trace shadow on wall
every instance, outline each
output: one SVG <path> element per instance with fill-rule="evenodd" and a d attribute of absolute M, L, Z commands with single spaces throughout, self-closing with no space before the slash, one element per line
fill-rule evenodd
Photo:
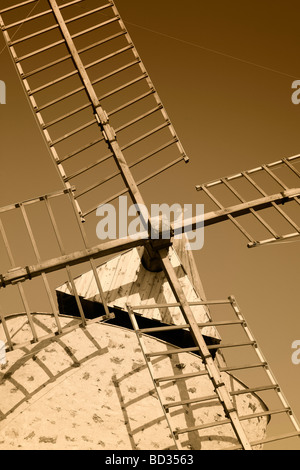
<path fill-rule="evenodd" d="M 182 329 L 182 330 L 167 332 L 154 332 L 150 335 L 155 338 L 169 343 L 182 348 L 187 348 L 196 346 L 190 332 Z M 79 310 L 74 296 L 57 291 L 57 297 L 60 314 L 70 316 L 77 316 L 80 318 Z M 105 313 L 103 305 L 97 302 L 87 300 L 81 297 L 80 299 L 85 315 L 87 319 L 94 319 L 106 314 Z M 108 324 L 122 327 L 133 331 L 133 328 L 128 313 L 120 309 L 114 308 L 108 308 L 115 316 L 115 318 L 106 322 Z M 157 320 L 145 318 L 141 315 L 136 314 L 137 320 L 140 328 L 151 328 L 167 326 L 168 325 Z M 220 341 L 211 337 L 203 336 L 207 345 L 216 345 L 220 344 Z M 212 355 L 214 358 L 218 348 L 211 350 Z M 196 351 L 195 355 L 199 355 Z"/>

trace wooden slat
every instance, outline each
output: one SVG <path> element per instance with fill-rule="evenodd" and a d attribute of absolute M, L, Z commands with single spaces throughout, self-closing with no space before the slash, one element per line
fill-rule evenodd
<path fill-rule="evenodd" d="M 39 54 L 49 50 L 60 45 L 65 43 L 64 39 L 57 41 L 41 48 L 33 51 L 32 52 L 18 58 L 16 62 L 20 62 Z"/>
<path fill-rule="evenodd" d="M 177 139 L 172 139 L 174 140 L 169 141 L 166 143 L 157 148 L 151 152 L 147 153 L 149 154 L 144 155 L 129 165 L 130 168 L 132 168 L 155 156 L 164 150 L 176 144 L 177 143 Z"/>
<path fill-rule="evenodd" d="M 192 373 L 177 375 L 179 374 L 166 377 L 159 377 L 154 380 L 157 382 L 157 383 L 174 381 L 187 380 L 187 379 L 199 377 L 208 375 L 208 372 L 204 370 L 205 371 L 199 371 Z"/>
<path fill-rule="evenodd" d="M 263 165 L 264 170 L 280 185 L 283 189 L 288 190 L 289 188 L 278 176 L 274 174 L 274 172 L 269 169 L 266 165 Z M 300 200 L 296 197 L 294 197 L 293 199 L 299 206 L 300 204 Z M 300 181 L 299 182 L 300 184 Z"/>
<path fill-rule="evenodd" d="M 189 324 L 184 324 L 182 325 L 172 325 L 159 327 L 149 328 L 145 328 L 138 330 L 139 333 L 144 334 L 149 334 L 159 332 L 180 330 L 189 328 Z M 206 323 L 197 323 L 198 327 L 200 328 L 213 327 L 230 326 L 237 325 L 241 325 L 242 321 L 227 321 L 213 322 L 210 321 Z M 193 304 L 189 302 L 189 306 Z M 179 307 L 178 303 L 175 307 Z M 144 305 L 144 309 L 148 308 Z M 165 304 L 164 308 L 165 308 L 167 308 Z M 163 308 L 158 306 L 157 308 Z M 168 307 L 171 308 L 169 305 L 168 303 Z M 132 308 L 134 310 L 135 310 L 133 306 Z"/>
<path fill-rule="evenodd" d="M 48 108 L 57 104 L 65 99 L 70 97 L 79 92 L 84 90 L 84 86 L 81 86 L 76 89 L 69 92 L 52 100 L 49 102 L 45 103 L 42 105 L 36 107 L 36 112 L 40 112 Z"/>
<path fill-rule="evenodd" d="M 46 64 L 43 66 L 39 67 L 36 69 L 32 70 L 29 72 L 23 74 L 22 77 L 24 79 L 28 78 L 39 73 L 44 71 L 61 63 L 71 58 L 71 55 L 66 55 L 56 60 Z"/>
<path fill-rule="evenodd" d="M 27 40 L 31 39 L 40 35 L 58 28 L 58 25 L 56 24 L 49 27 L 48 27 L 36 32 L 12 41 L 11 40 L 10 45 L 14 46 L 15 45 L 26 41 Z"/>
<path fill-rule="evenodd" d="M 73 40 L 66 26 L 55 0 L 49 0 L 56 18 L 60 25 L 61 30 L 71 52 L 75 63 L 90 99 L 99 117 L 99 123 L 101 123 L 103 135 L 105 136 L 114 155 L 115 160 L 119 168 L 122 173 L 122 177 L 127 187 L 134 202 L 144 207 L 144 202 L 126 162 L 118 143 L 115 139 L 115 135 L 113 130 L 107 122 L 102 122 L 103 120 L 104 111 L 101 106 L 98 98 L 88 76 L 74 45 Z M 86 32 L 91 30 L 90 27 Z"/>
<path fill-rule="evenodd" d="M 23 2 L 22 2 L 18 4 L 13 5 L 4 9 L 0 10 L 0 14 L 7 13 L 5 12 L 11 11 L 24 6 L 29 5 L 27 4 L 37 3 L 38 0 L 28 0 Z"/>
<path fill-rule="evenodd" d="M 52 13 L 52 9 L 49 9 L 35 15 L 25 18 L 14 23 L 9 24 L 4 26 L 3 30 L 7 30 L 12 28 L 16 26 L 22 25 L 27 22 L 34 20 L 41 17 Z"/>
<path fill-rule="evenodd" d="M 89 261 L 90 257 L 97 259 L 127 250 L 137 246 L 145 245 L 148 242 L 147 233 L 138 234 L 140 238 L 134 240 L 130 237 L 120 240 L 115 240 L 83 250 L 48 260 L 36 265 L 27 266 L 32 278 L 40 276 L 42 272 L 48 273 L 49 272 L 54 272 L 62 269 L 69 265 L 74 266 Z M 25 268 L 19 268 L 13 272 L 7 272 L 3 277 L 5 286 L 21 280 L 29 279 L 29 274 Z"/>
<path fill-rule="evenodd" d="M 167 249 L 159 250 L 159 252 L 163 267 L 174 296 L 177 301 L 181 303 L 181 309 L 184 319 L 190 326 L 193 339 L 204 361 L 205 367 L 209 374 L 211 379 L 214 383 L 217 395 L 227 417 L 229 417 L 232 427 L 239 441 L 245 450 L 253 450 L 243 428 L 239 420 L 237 412 L 235 408 L 229 392 L 222 379 L 220 371 L 214 361 L 196 322 L 192 311 L 185 296 L 169 258 Z"/>
<path fill-rule="evenodd" d="M 52 86 L 76 75 L 78 75 L 78 70 L 73 70 L 73 71 L 59 77 L 52 81 L 38 87 L 34 89 L 29 91 L 29 96 L 35 95 L 35 94 L 44 90 Z M 38 113 L 40 110 L 41 109 L 38 109 Z"/>
<path fill-rule="evenodd" d="M 69 181 L 78 176 L 94 168 L 108 159 L 114 157 L 111 153 L 97 160 L 92 164 L 78 170 L 65 179 Z M 163 150 L 167 148 L 176 143 L 176 141 L 171 141 L 156 149 L 152 152 L 143 156 L 139 159 L 128 165 L 130 169 L 140 164 L 146 160 L 154 156 Z M 77 194 L 77 197 L 79 197 L 93 189 L 95 189 L 99 187 L 103 184 L 120 175 L 120 171 L 116 171 L 116 172 L 108 176 L 99 182 L 85 189 L 84 191 Z M 66 159 L 71 158 L 75 155 L 73 154 L 70 156 L 62 160 L 63 161 Z M 102 139 L 98 139 L 94 144 L 99 143 Z M 76 154 L 81 153 L 76 151 Z M 82 149 L 85 150 L 86 148 Z"/>
<path fill-rule="evenodd" d="M 137 138 L 122 146 L 121 149 L 123 151 L 128 149 L 148 138 L 159 132 L 164 129 L 170 126 L 170 122 L 166 122 L 162 124 L 144 134 L 143 134 Z"/>
<path fill-rule="evenodd" d="M 59 77 L 36 88 L 30 91 L 30 95 L 34 95 L 34 94 L 46 89 L 71 77 L 81 72 L 75 68 L 75 70 Z M 110 59 L 120 54 L 121 54 L 130 49 L 130 47 L 126 48 L 123 48 L 100 59 L 91 63 L 86 65 L 85 68 L 86 69 L 90 68 L 98 64 Z M 119 91 L 124 89 L 146 77 L 142 76 L 137 78 L 117 89 L 111 91 L 100 98 L 100 100 L 111 96 Z M 64 40 L 57 42 L 46 48 L 42 48 L 45 50 L 60 44 L 64 42 Z M 61 98 L 56 99 L 52 104 L 54 104 L 60 101 L 71 94 L 69 93 Z M 23 60 L 23 58 L 29 58 L 29 54 L 18 60 Z M 40 50 L 30 54 L 31 55 L 41 52 L 42 50 Z M 45 105 L 44 108 L 49 106 L 50 105 Z M 84 90 L 83 86 L 80 90 Z"/>
<path fill-rule="evenodd" d="M 273 373 L 269 366 L 264 369 L 269 380 L 276 391 L 277 392 L 277 396 L 282 404 L 284 408 L 290 408 L 288 403 L 284 395 L 280 389 Z M 234 296 L 230 296 L 229 299 L 231 301 L 232 307 L 236 315 L 239 320 L 244 321 L 243 328 L 246 334 L 250 341 L 254 341 L 254 337 L 249 327 L 246 323 L 239 306 Z M 265 357 L 257 344 L 256 343 L 254 350 L 258 358 L 262 364 L 266 363 Z M 300 426 L 295 416 L 294 416 L 292 412 L 289 415 L 290 420 L 295 430 L 298 432 L 300 431 Z"/>
<path fill-rule="evenodd" d="M 129 101 L 115 109 L 111 110 L 108 114 L 110 117 L 115 114 L 116 114 L 121 111 L 122 111 L 127 108 L 152 95 L 153 95 L 154 91 L 152 90 L 150 90 L 134 99 Z M 139 62 L 134 62 L 137 63 Z"/>
<path fill-rule="evenodd" d="M 289 159 L 284 158 L 283 161 L 287 167 L 288 166 L 300 179 L 300 173 L 292 164 L 289 160 Z"/>
<path fill-rule="evenodd" d="M 219 210 L 210 212 L 205 214 L 204 217 L 188 219 L 184 221 L 184 228 L 186 231 L 190 230 L 194 230 L 203 225 L 207 226 L 218 223 L 223 220 L 226 220 L 230 214 L 237 216 L 240 216 L 249 213 L 251 207 L 257 210 L 264 210 L 265 208 L 272 207 L 273 203 L 280 204 L 284 204 L 287 198 L 295 197 L 300 195 L 300 188 L 296 188 L 294 189 L 263 197 L 258 199 Z M 177 232 L 182 233 L 182 223 L 177 226 L 175 222 L 172 227 L 176 234 Z"/>
<path fill-rule="evenodd" d="M 258 247 L 273 244 L 289 243 L 293 241 L 297 238 L 298 240 L 300 235 L 299 232 L 294 232 L 296 233 L 293 233 L 281 236 L 278 238 L 273 238 L 260 241 L 253 243 L 249 243 L 248 246 L 250 248 Z"/>
<path fill-rule="evenodd" d="M 36 112 L 39 112 L 52 106 L 84 90 L 84 86 L 82 86 L 65 94 L 53 100 L 52 101 L 38 107 L 37 106 Z M 137 62 L 135 61 L 128 64 L 124 66 L 115 70 L 104 76 L 94 80 L 91 85 L 94 85 L 121 72 L 132 66 L 137 64 Z"/>
<path fill-rule="evenodd" d="M 33 322 L 31 314 L 26 296 L 23 288 L 20 282 L 16 281 L 16 282 L 21 299 L 27 316 L 28 321 L 33 337 L 33 341 L 36 342 L 38 341 L 38 337 L 35 326 Z M 15 263 L 11 248 L 1 219 L 0 220 L 0 231 L 9 260 L 12 267 L 14 267 Z M 14 275 L 16 271 L 14 269 L 13 274 Z"/>
<path fill-rule="evenodd" d="M 158 94 L 150 78 L 144 65 L 141 60 L 140 67 L 141 71 L 147 76 L 146 80 L 149 88 L 154 90 L 154 97 L 158 105 L 162 103 Z M 119 18 L 119 22 L 120 28 L 126 32 L 126 37 L 128 44 L 134 44 L 129 34 L 123 21 L 120 16 L 118 11 L 113 1 L 112 2 L 112 8 L 115 15 Z M 178 138 L 177 146 L 178 150 L 181 155 L 184 155 L 184 159 L 186 163 L 190 160 L 189 159 L 185 152 L 183 146 Z M 178 137 L 173 126 L 171 122 L 169 129 L 171 134 L 174 138 Z M 166 121 L 170 121 L 170 120 L 165 108 L 163 108 L 162 111 L 163 116 Z M 139 58 L 139 54 L 135 47 L 133 49 L 133 53 L 136 58 Z"/>
<path fill-rule="evenodd" d="M 250 364 L 243 365 L 237 366 L 222 367 L 220 368 L 221 372 L 230 372 L 244 370 L 258 368 L 265 368 L 269 365 L 265 362 L 264 363 Z"/>
<path fill-rule="evenodd" d="M 132 49 L 132 45 L 128 45 L 113 52 L 107 55 L 96 60 L 85 65 L 85 69 L 88 69 L 93 67 L 113 58 L 126 52 Z"/>
<path fill-rule="evenodd" d="M 13 343 L 11 337 L 9 333 L 9 330 L 7 326 L 6 320 L 2 312 L 0 310 L 0 324 L 2 324 L 3 330 L 7 341 L 8 347 L 9 345 L 9 350 L 13 350 Z"/>
<path fill-rule="evenodd" d="M 280 160 L 266 165 L 269 168 L 276 168 L 282 166 L 285 160 L 292 166 L 292 162 L 300 160 L 300 155 L 296 155 L 288 158 L 284 158 Z M 240 179 L 244 177 L 244 171 L 240 173 L 225 177 L 227 181 L 232 181 L 238 179 Z M 208 188 L 222 184 L 222 180 L 218 178 L 218 180 L 208 182 L 204 185 Z M 247 171 L 247 174 L 250 175 L 264 171 L 262 166 L 259 167 L 255 168 Z M 202 185 L 197 185 L 196 188 L 197 190 L 201 190 Z M 298 177 L 300 175 L 298 171 Z"/>
<path fill-rule="evenodd" d="M 172 402 L 164 405 L 165 408 L 168 409 L 172 408 L 186 405 L 195 404 L 208 401 L 213 401 L 211 400 L 217 401 L 218 399 L 217 395 L 215 394 L 213 395 L 190 399 L 183 400 L 175 402 Z"/>
<path fill-rule="evenodd" d="M 97 288 L 99 297 L 104 308 L 107 319 L 114 318 L 114 315 L 110 314 L 106 298 L 104 294 L 101 282 L 95 265 L 94 258 L 91 256 L 89 260 L 92 270 L 94 278 Z M 85 248 L 88 249 L 88 243 L 87 236 L 84 229 L 82 222 L 80 219 L 76 206 L 75 201 L 70 192 L 69 194 L 69 199 L 73 208 L 74 215 L 77 221 L 77 223 Z"/>
<path fill-rule="evenodd" d="M 60 6 L 55 0 L 49 0 L 51 10 L 39 13 L 27 19 L 38 19 L 49 13 L 53 14 L 58 24 L 53 25 L 15 40 L 14 44 L 38 37 L 39 35 L 53 30 L 58 26 L 62 34 L 62 39 L 30 52 L 20 57 L 15 53 L 9 35 L 5 35 L 25 88 L 44 134 L 64 185 L 69 188 L 68 180 L 74 176 L 66 175 L 62 162 L 80 153 L 79 149 L 68 154 L 64 157 L 60 158 L 54 146 L 83 129 L 84 125 L 58 138 L 52 139 L 48 132 L 48 126 L 59 123 L 83 110 L 88 108 L 88 104 L 83 105 L 61 116 L 55 117 L 46 124 L 40 112 L 86 89 L 92 105 L 98 115 L 100 125 L 103 120 L 104 110 L 100 107 L 100 102 L 146 79 L 150 91 L 111 111 L 111 115 L 127 108 L 147 96 L 153 95 L 157 103 L 157 109 L 161 112 L 172 135 L 177 148 L 182 148 L 159 98 L 123 23 L 112 1 L 94 8 L 64 19 L 60 11 L 72 5 L 80 4 L 81 0 L 76 0 Z M 121 149 L 114 137 L 114 132 L 110 124 L 104 123 L 105 130 L 100 126 L 104 139 L 108 130 L 113 140 L 108 139 L 107 143 L 111 151 L 127 189 L 136 204 L 139 199 L 139 204 L 143 204 L 143 200 L 124 157 L 123 152 L 135 144 L 158 132 L 157 128 L 127 144 Z M 34 95 L 77 75 L 79 76 L 82 82 L 82 86 L 39 106 Z M 99 98 L 96 94 L 93 86 L 116 75 L 134 66 L 139 66 L 143 74 L 106 93 Z M 73 60 L 76 69 L 71 72 L 66 73 L 47 83 L 41 83 L 33 90 L 26 79 L 32 76 L 45 71 L 49 68 L 61 64 L 69 59 Z M 55 47 L 66 44 L 69 53 L 59 58 L 26 73 L 22 69 L 20 62 L 48 51 Z M 130 50 L 133 50 L 133 61 L 110 72 L 103 76 L 91 81 L 87 74 L 88 70 Z M 84 65 L 79 54 L 86 52 L 103 44 L 121 37 L 124 36 L 127 42 L 126 46 L 105 56 Z M 74 44 L 74 40 L 88 33 L 96 31 L 117 22 L 121 30 L 106 38 L 96 41 L 78 50 Z M 97 13 L 113 7 L 113 17 L 73 34 L 69 32 L 67 24 L 86 18 L 95 18 Z M 120 132 L 150 115 L 152 111 L 143 113 L 140 117 L 126 123 L 116 130 Z M 176 160 L 167 165 L 140 182 L 141 184 L 176 164 Z M 152 156 L 149 154 L 135 163 L 136 166 Z M 92 143 L 81 146 L 83 150 L 89 148 Z M 152 155 L 155 155 L 161 150 L 157 149 Z M 116 194 L 124 194 L 123 190 Z M 80 176 L 84 171 L 79 170 Z M 182 153 L 184 159 L 187 157 Z M 81 212 L 78 204 L 78 210 Z"/>
<path fill-rule="evenodd" d="M 69 2 L 61 5 L 59 6 L 60 10 L 64 9 L 79 3 L 81 3 L 85 0 L 73 0 Z"/>
<path fill-rule="evenodd" d="M 69 264 L 66 264 L 65 266 L 70 285 L 71 285 L 71 291 L 72 295 L 74 295 L 83 326 L 86 326 L 87 322 L 78 293 L 72 274 Z M 50 219 L 57 241 L 60 251 L 63 256 L 65 255 L 65 250 L 59 230 L 50 204 L 46 197 L 45 202 Z"/>
<path fill-rule="evenodd" d="M 254 243 L 255 241 L 254 239 L 234 217 L 229 213 L 228 212 L 227 217 L 238 229 L 248 240 L 250 243 Z M 204 184 L 201 188 L 207 195 L 221 210 L 225 209 L 223 205 L 217 200 L 207 188 Z"/>
<path fill-rule="evenodd" d="M 26 212 L 25 206 L 22 204 L 18 207 L 20 207 L 24 222 L 34 251 L 36 259 L 39 264 L 41 262 L 41 258 L 35 238 Z M 47 278 L 45 273 L 41 273 L 41 275 L 47 295 L 50 303 L 55 320 L 57 327 L 59 333 L 61 333 L 62 329 L 57 308 L 51 292 L 50 286 Z"/>
<path fill-rule="evenodd" d="M 94 119 L 84 124 L 70 132 L 58 138 L 51 142 L 50 146 L 54 146 L 58 144 L 84 130 L 92 126 L 97 124 L 97 121 Z"/>
<path fill-rule="evenodd" d="M 172 355 L 180 353 L 192 352 L 196 352 L 199 351 L 199 347 L 193 347 L 189 348 L 180 348 L 172 349 L 150 353 L 149 352 L 149 357 L 154 357 L 166 355 Z M 232 348 L 248 346 L 253 346 L 257 343 L 255 342 L 242 342 L 244 343 L 221 344 L 223 343 L 216 345 L 211 345 L 207 346 L 208 351 L 215 350 L 216 350 Z M 211 326 L 209 322 L 204 326 Z"/>
<path fill-rule="evenodd" d="M 177 435 L 184 434 L 190 432 L 202 430 L 226 425 L 231 423 L 229 418 L 225 420 L 217 421 L 200 425 L 196 426 L 193 426 L 177 430 L 176 430 L 175 434 Z"/>
<path fill-rule="evenodd" d="M 157 397 L 164 415 L 166 421 L 176 448 L 177 449 L 181 448 L 180 442 L 176 440 L 174 430 L 173 432 L 171 418 L 169 414 L 163 404 L 163 397 L 159 383 L 155 379 L 155 372 L 152 363 L 148 362 L 147 360 L 145 343 L 141 337 L 137 336 L 138 342 L 147 365 L 148 370 L 155 388 Z M 138 326 L 136 319 L 130 307 L 128 309 L 130 320 L 135 331 L 137 330 Z"/>
<path fill-rule="evenodd" d="M 134 79 L 102 95 L 99 99 L 101 101 L 106 99 L 114 95 L 119 92 L 124 90 L 147 78 L 145 75 L 140 75 Z"/>
<path fill-rule="evenodd" d="M 230 420 L 226 418 L 226 420 L 217 421 L 197 426 L 190 427 L 178 430 L 176 432 L 177 435 L 187 433 L 193 431 L 197 431 L 206 429 L 213 428 L 230 424 Z M 241 421 L 256 419 L 264 417 L 282 413 L 287 413 L 289 409 L 283 409 L 281 410 L 277 410 L 258 413 L 255 413 L 250 415 L 238 416 Z M 256 445 L 253 443 L 251 443 L 252 446 Z"/>
<path fill-rule="evenodd" d="M 58 339 L 72 332 L 77 329 L 82 328 L 82 324 L 79 318 L 77 317 L 71 317 L 74 321 L 78 321 L 78 323 L 74 325 L 70 326 L 63 327 L 62 331 L 60 334 L 56 333 L 51 333 L 40 337 L 39 339 L 40 343 L 47 340 L 54 338 Z M 88 326 L 107 320 L 106 316 L 101 316 L 91 320 L 87 320 L 86 326 Z M 32 345 L 32 341 L 26 341 L 26 342 L 14 344 L 13 347 L 14 350 L 19 350 L 29 346 Z M 29 356 L 36 354 L 36 349 L 33 353 L 28 353 L 28 357 Z"/>
<path fill-rule="evenodd" d="M 124 36 L 125 32 L 124 31 L 120 31 L 120 32 L 114 34 L 96 42 L 82 48 L 78 50 L 79 54 L 86 52 L 101 45 L 106 44 L 106 43 L 118 38 Z"/>
<path fill-rule="evenodd" d="M 92 10 L 90 10 L 86 12 L 76 16 L 69 19 L 65 20 L 65 23 L 68 24 L 70 23 L 86 17 L 95 13 L 102 11 L 106 9 L 111 8 L 112 5 L 110 3 L 96 8 Z"/>
<path fill-rule="evenodd" d="M 80 197 L 85 194 L 93 190 L 110 181 L 121 174 L 119 170 L 109 175 L 97 183 L 85 188 L 85 189 L 77 194 L 77 197 Z M 92 169 L 96 166 L 113 157 L 113 155 L 109 154 L 96 161 L 96 162 L 89 166 L 81 169 L 71 174 L 70 175 L 67 179 L 69 181 Z"/>
<path fill-rule="evenodd" d="M 83 146 L 66 155 L 59 160 L 60 163 L 64 162 L 84 151 L 94 146 L 103 141 L 103 137 L 94 140 L 86 145 Z M 113 156 L 111 153 L 108 158 Z"/>
<path fill-rule="evenodd" d="M 262 440 L 252 441 L 251 444 L 253 447 L 270 443 L 276 442 L 281 440 L 285 440 L 297 437 L 300 437 L 300 432 L 298 433 L 290 433 L 282 434 L 277 436 L 273 436 Z M 239 446 L 236 446 L 228 448 L 225 450 L 239 450 L 242 448 Z"/>
<path fill-rule="evenodd" d="M 196 347 L 182 348 L 177 348 L 165 350 L 158 351 L 156 352 L 148 353 L 147 356 L 149 358 L 162 356 L 175 355 L 181 353 L 199 352 L 200 350 L 200 348 L 195 346 Z"/>
<path fill-rule="evenodd" d="M 279 236 L 273 228 L 258 214 L 257 214 L 253 208 L 248 209 L 252 215 L 272 234 L 274 238 L 279 238 Z M 245 203 L 246 201 L 232 186 L 227 180 L 225 177 L 222 181 L 225 186 L 241 201 L 239 202 Z"/>
<path fill-rule="evenodd" d="M 37 198 L 34 198 L 23 201 L 22 203 L 24 206 L 34 204 L 46 198 L 50 199 L 58 197 L 68 193 L 70 191 L 74 191 L 76 187 L 72 186 L 69 190 L 61 190 L 50 193 L 47 195 L 43 195 Z M 0 214 L 3 213 L 14 210 L 18 207 L 20 203 L 14 203 L 16 204 L 11 204 L 0 208 Z"/>
<path fill-rule="evenodd" d="M 272 202 L 272 207 L 289 223 L 299 234 L 300 232 L 300 226 L 299 228 L 290 217 L 274 202 Z M 246 173 L 248 172 L 243 172 L 244 175 L 247 179 L 263 196 L 267 196 L 267 193 Z"/>
<path fill-rule="evenodd" d="M 142 310 L 146 308 L 149 309 L 164 308 L 168 308 L 179 307 L 180 303 L 177 302 L 175 303 L 152 304 L 151 304 L 144 306 L 145 305 L 140 305 L 132 306 L 131 308 L 136 311 Z M 200 300 L 194 301 L 190 301 L 188 302 L 190 306 L 196 306 L 203 305 L 201 306 L 216 305 L 224 305 L 231 304 L 231 300 L 225 299 L 227 300 L 206 300 L 204 301 Z M 224 324 L 224 322 L 221 323 Z"/>
<path fill-rule="evenodd" d="M 163 108 L 160 106 L 155 106 L 157 107 L 153 108 L 139 116 L 124 124 L 115 129 L 117 133 L 122 131 L 135 124 L 152 115 L 161 110 Z"/>
<path fill-rule="evenodd" d="M 78 113 L 90 107 L 92 105 L 89 103 L 87 103 L 69 112 L 64 115 L 60 116 L 52 121 L 47 122 L 43 127 L 43 129 L 46 129 L 68 118 L 73 116 Z"/>
<path fill-rule="evenodd" d="M 184 155 L 182 155 L 182 156 L 164 166 L 150 174 L 151 175 L 148 175 L 142 179 L 138 181 L 137 185 L 140 186 L 145 183 L 157 176 L 161 174 L 169 169 L 174 166 L 180 163 L 185 159 Z"/>
<path fill-rule="evenodd" d="M 119 18 L 118 17 L 114 17 L 104 22 L 98 24 L 94 26 L 81 31 L 77 33 L 72 35 L 72 39 L 76 39 L 76 38 L 88 33 L 104 27 L 113 23 L 119 20 Z"/>

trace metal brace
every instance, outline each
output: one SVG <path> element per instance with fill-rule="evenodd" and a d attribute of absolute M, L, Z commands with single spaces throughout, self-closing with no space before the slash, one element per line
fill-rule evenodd
<path fill-rule="evenodd" d="M 28 277 L 29 280 L 32 280 L 32 276 L 29 266 L 27 266 L 25 267 Z"/>
<path fill-rule="evenodd" d="M 232 413 L 236 412 L 238 411 L 236 407 L 233 407 L 233 408 L 226 410 L 225 415 L 226 418 L 230 419 L 231 412 Z"/>
<path fill-rule="evenodd" d="M 6 285 L 4 277 L 1 273 L 0 275 L 0 288 L 6 288 Z"/>
<path fill-rule="evenodd" d="M 109 123 L 109 118 L 106 111 L 105 111 L 101 106 L 96 108 L 96 110 L 95 117 L 98 123 L 101 128 L 106 143 L 110 143 L 111 142 L 116 141 L 116 133 Z"/>
<path fill-rule="evenodd" d="M 26 277 L 24 276 L 19 278 L 18 278 L 11 281 L 10 280 L 11 285 L 13 285 L 17 284 L 21 282 L 25 282 L 26 281 Z M 19 267 L 16 268 L 11 269 L 7 272 L 11 273 L 15 273 L 13 272 L 23 269 Z"/>

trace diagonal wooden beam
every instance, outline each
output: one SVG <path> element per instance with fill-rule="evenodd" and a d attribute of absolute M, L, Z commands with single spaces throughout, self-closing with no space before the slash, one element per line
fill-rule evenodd
<path fill-rule="evenodd" d="M 185 320 L 190 327 L 190 331 L 196 345 L 200 351 L 205 367 L 214 386 L 215 390 L 224 409 L 225 414 L 229 419 L 229 423 L 231 422 L 234 431 L 244 450 L 252 450 L 252 448 L 239 419 L 237 410 L 230 396 L 230 394 L 223 380 L 218 367 L 212 357 L 199 328 L 181 285 L 169 258 L 169 252 L 166 248 L 159 251 L 162 261 L 163 268 L 175 298 L 180 304 L 181 311 Z"/>
<path fill-rule="evenodd" d="M 196 217 L 185 220 L 183 224 L 181 220 L 171 225 L 175 235 L 182 233 L 183 228 L 187 232 L 197 229 L 204 225 L 205 227 L 219 223 L 226 220 L 233 215 L 236 217 L 251 213 L 251 210 L 255 208 L 258 211 L 271 207 L 274 203 L 283 205 L 294 200 L 295 197 L 300 197 L 300 188 L 294 188 L 282 192 L 243 203 L 207 213 L 200 217 Z"/>
<path fill-rule="evenodd" d="M 4 275 L 0 275 L 0 288 L 4 288 L 8 285 L 14 284 L 18 282 L 22 282 L 28 279 L 39 277 L 43 272 L 48 273 L 57 271 L 70 266 L 78 265 L 90 260 L 91 258 L 96 259 L 107 256 L 139 246 L 149 243 L 148 234 L 146 231 L 144 234 L 140 234 L 140 238 L 134 240 L 130 237 L 123 239 L 115 240 L 90 248 L 55 258 L 33 265 L 22 268 L 16 268 L 8 272 Z"/>
<path fill-rule="evenodd" d="M 159 247 L 160 240 L 155 240 L 153 245 L 149 236 L 148 231 L 137 234 L 135 238 L 129 237 L 110 241 L 87 249 L 44 261 L 38 264 L 27 267 L 15 269 L 3 275 L 0 274 L 0 288 L 14 283 L 20 281 L 40 276 L 42 272 L 47 273 L 57 271 L 66 267 L 77 265 L 90 260 L 92 258 L 97 259 L 114 254 L 139 246 L 144 246 L 149 247 L 150 243 L 152 244 L 151 252 Z M 228 214 L 241 215 L 249 213 L 251 208 L 256 208 L 256 210 L 261 210 L 271 206 L 274 201 L 278 204 L 283 204 L 291 200 L 296 196 L 300 196 L 300 187 L 277 194 L 227 208 L 226 209 L 208 213 L 201 217 L 197 217 L 171 224 L 171 229 L 176 235 L 203 227 L 218 223 L 227 219 Z M 165 239 L 161 242 L 167 242 Z"/>

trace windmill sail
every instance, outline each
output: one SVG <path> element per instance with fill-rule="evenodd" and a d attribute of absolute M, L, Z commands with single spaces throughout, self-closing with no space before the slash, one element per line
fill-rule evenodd
<path fill-rule="evenodd" d="M 196 187 L 203 195 L 206 201 L 213 202 L 219 213 L 205 216 L 206 225 L 216 223 L 222 220 L 230 220 L 245 237 L 248 241 L 248 246 L 253 247 L 278 242 L 283 242 L 298 239 L 300 235 L 300 155 L 282 159 L 273 163 L 265 165 L 205 184 Z M 249 234 L 248 226 L 256 227 L 257 235 Z M 258 239 L 261 233 L 268 234 L 270 238 Z M 250 215 L 250 220 L 244 217 Z"/>
<path fill-rule="evenodd" d="M 17 4 L 1 10 L 1 27 L 34 112 L 41 128 L 52 158 L 56 164 L 64 187 L 69 190 L 72 183 L 76 185 L 76 200 L 81 216 L 86 217 L 102 203 L 111 201 L 131 190 L 129 181 L 123 179 L 118 160 L 123 155 L 135 177 L 138 187 L 169 168 L 182 161 L 189 161 L 162 103 L 113 2 L 100 0 L 96 7 L 92 0 L 77 0 L 61 3 L 34 0 Z M 151 173 L 146 173 L 151 161 Z M 33 5 L 36 9 L 31 14 Z"/>

